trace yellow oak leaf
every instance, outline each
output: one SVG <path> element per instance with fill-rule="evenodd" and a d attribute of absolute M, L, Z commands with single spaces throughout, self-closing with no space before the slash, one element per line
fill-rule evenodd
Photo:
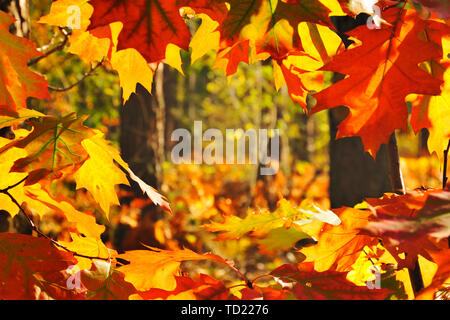
<path fill-rule="evenodd" d="M 128 179 L 123 171 L 114 163 L 115 159 L 120 158 L 120 154 L 115 148 L 111 147 L 103 137 L 103 133 L 98 133 L 91 138 L 82 141 L 82 146 L 90 156 L 74 175 L 75 180 L 77 185 L 77 189 L 84 188 L 89 191 L 108 217 L 111 205 L 119 205 L 119 201 L 115 189 L 115 185 L 122 184 L 129 185 Z"/>
<path fill-rule="evenodd" d="M 89 63 L 97 61 L 101 61 L 103 58 L 107 56 L 111 46 L 111 40 L 108 38 L 99 38 L 95 36 L 90 32 L 84 32 L 74 31 L 71 37 L 70 42 L 70 47 L 68 48 L 68 52 L 78 55 L 84 62 Z"/>
<path fill-rule="evenodd" d="M 27 173 L 17 173 L 15 172 L 9 173 L 16 160 L 27 156 L 25 149 L 16 148 L 12 148 L 0 154 L 0 189 L 5 189 L 16 184 L 26 177 Z M 13 218 L 20 210 L 13 202 L 7 194 L 0 193 L 0 210 L 3 210 L 9 213 Z M 9 190 L 9 193 L 20 203 L 25 199 L 23 188 L 24 181 L 21 184 Z M 12 141 L 1 137 L 0 137 L 0 148 Z"/>
<path fill-rule="evenodd" d="M 101 234 L 105 231 L 105 226 L 97 224 L 94 216 L 88 213 L 82 212 L 75 209 L 72 204 L 71 204 L 60 196 L 57 200 L 54 198 L 38 184 L 25 187 L 25 192 L 27 204 L 29 209 L 41 215 L 56 211 L 65 216 L 68 222 L 73 223 L 75 227 L 79 232 L 87 237 L 98 239 L 100 239 Z"/>
<path fill-rule="evenodd" d="M 198 14 L 197 16 L 202 19 L 201 25 L 200 26 L 192 38 L 189 46 L 192 48 L 191 59 L 192 64 L 210 51 L 219 49 L 220 33 L 217 29 L 219 25 L 219 23 L 211 19 L 208 15 L 204 14 Z"/>
<path fill-rule="evenodd" d="M 143 86 L 150 92 L 152 92 L 152 87 L 154 71 L 149 66 L 147 62 L 137 50 L 132 48 L 121 50 L 112 54 L 111 62 L 112 68 L 118 72 L 120 80 L 120 84 L 123 90 L 123 99 L 125 103 L 136 89 L 137 83 L 139 83 Z"/>
<path fill-rule="evenodd" d="M 55 26 L 64 27 L 72 27 L 72 29 L 86 30 L 90 23 L 90 18 L 93 12 L 93 8 L 88 2 L 88 0 L 57 0 L 52 3 L 49 14 L 40 18 L 39 23 L 43 23 Z"/>
<path fill-rule="evenodd" d="M 314 261 L 314 270 L 321 272 L 329 270 L 340 271 L 350 271 L 353 264 L 358 258 L 365 246 L 372 246 L 378 244 L 378 239 L 375 237 L 359 234 L 359 229 L 364 227 L 367 224 L 372 213 L 368 211 L 359 210 L 351 208 L 342 208 L 334 210 L 342 222 L 340 225 L 329 225 L 323 224 L 318 227 L 313 225 L 315 231 L 309 229 L 306 225 L 303 230 L 318 240 L 318 243 L 312 246 L 300 249 L 300 252 L 306 255 L 306 262 Z"/>
<path fill-rule="evenodd" d="M 223 264 L 230 265 L 230 262 L 216 255 L 208 253 L 204 254 L 199 254 L 187 249 L 171 251 L 157 249 L 150 247 L 146 247 L 151 250 L 140 250 L 128 251 L 123 254 L 118 255 L 117 258 L 123 259 L 130 262 L 129 264 L 122 266 L 117 269 L 125 274 L 125 280 L 131 283 L 140 291 L 146 291 L 155 288 L 171 291 L 176 288 L 176 281 L 175 276 L 178 275 L 181 262 L 191 260 L 189 261 L 208 260 L 215 261 Z"/>
<path fill-rule="evenodd" d="M 440 96 L 434 96 L 430 97 L 430 102 L 428 108 L 428 115 L 432 126 L 429 129 L 428 149 L 432 154 L 434 151 L 442 162 L 444 155 L 443 151 L 446 149 L 450 139 L 450 71 L 448 68 L 444 74 L 444 83 L 442 86 L 442 92 Z"/>
<path fill-rule="evenodd" d="M 58 242 L 63 245 L 68 249 L 79 254 L 90 257 L 96 257 L 105 259 L 109 259 L 111 255 L 116 253 L 115 250 L 112 250 L 106 247 L 102 241 L 102 240 L 90 237 L 83 237 L 74 233 L 71 233 L 72 242 L 60 241 Z M 94 259 L 92 260 L 88 258 L 78 256 L 74 256 L 77 261 L 78 261 L 77 266 L 82 270 L 90 270 L 93 262 L 100 259 Z"/>
<path fill-rule="evenodd" d="M 166 64 L 167 64 L 177 70 L 182 74 L 183 74 L 181 54 L 181 48 L 176 45 L 172 44 L 168 44 L 166 48 L 166 56 L 165 54 L 166 60 Z"/>

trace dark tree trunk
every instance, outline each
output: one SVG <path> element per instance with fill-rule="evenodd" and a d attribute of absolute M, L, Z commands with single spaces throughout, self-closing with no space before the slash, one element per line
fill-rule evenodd
<path fill-rule="evenodd" d="M 136 94 L 132 94 L 130 98 L 121 109 L 120 114 L 121 124 L 120 147 L 123 159 L 127 162 L 134 173 L 147 183 L 156 188 L 158 187 L 160 182 L 156 176 L 155 159 L 156 121 L 156 104 L 155 97 L 150 94 L 144 87 L 138 84 Z M 136 194 L 141 193 L 139 187 L 132 188 Z"/>
<path fill-rule="evenodd" d="M 156 71 L 154 82 L 153 94 L 149 93 L 144 87 L 138 84 L 137 91 L 130 98 L 121 109 L 121 127 L 120 146 L 123 159 L 128 163 L 133 172 L 148 184 L 157 189 L 162 186 L 162 164 L 165 159 L 166 138 L 168 133 L 166 129 L 167 107 L 174 103 L 175 92 L 176 88 L 171 70 L 167 68 L 161 68 Z M 114 245 L 120 250 L 129 250 L 142 248 L 142 243 L 156 247 L 162 246 L 155 237 L 154 224 L 165 216 L 164 211 L 158 206 L 150 204 L 142 209 L 137 228 L 132 229 L 126 225 L 119 225 L 115 233 Z M 132 189 L 136 197 L 144 197 L 138 185 L 132 182 Z M 122 200 L 127 203 L 127 198 Z"/>
<path fill-rule="evenodd" d="M 429 153 L 427 145 L 428 140 L 429 136 L 429 131 L 426 129 L 424 128 L 419 131 L 419 138 L 418 155 L 419 157 L 424 156 L 429 156 Z"/>
<path fill-rule="evenodd" d="M 362 142 L 359 137 L 349 137 L 336 140 L 337 126 L 347 115 L 347 109 L 343 107 L 339 107 L 329 111 L 330 131 L 330 191 L 331 208 L 338 208 L 344 206 L 353 206 L 368 197 L 379 197 L 384 193 L 392 190 L 389 174 L 389 166 L 386 145 L 383 145 L 378 152 L 375 160 L 364 150 Z"/>

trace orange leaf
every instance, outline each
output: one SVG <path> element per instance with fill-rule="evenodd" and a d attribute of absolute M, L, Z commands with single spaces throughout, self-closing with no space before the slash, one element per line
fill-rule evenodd
<path fill-rule="evenodd" d="M 211 253 L 199 254 L 187 249 L 173 251 L 169 251 L 148 247 L 151 250 L 140 250 L 128 251 L 123 254 L 118 255 L 117 258 L 123 259 L 131 263 L 120 267 L 117 269 L 125 274 L 125 280 L 132 283 L 139 291 L 146 291 L 155 288 L 171 291 L 176 288 L 176 279 L 175 277 L 178 273 L 181 262 L 189 260 L 209 260 L 228 265 L 232 263 L 220 257 Z"/>
<path fill-rule="evenodd" d="M 18 109 L 27 107 L 26 101 L 28 97 L 33 97 L 41 99 L 46 99 L 50 98 L 47 81 L 41 76 L 31 71 L 27 64 L 29 60 L 42 55 L 36 49 L 35 44 L 26 39 L 15 36 L 9 32 L 9 26 L 16 20 L 4 12 L 0 10 L 0 106 L 6 106 L 7 109 L 14 111 Z"/>
<path fill-rule="evenodd" d="M 314 266 L 317 271 L 335 270 L 338 271 L 350 271 L 352 265 L 358 258 L 365 246 L 370 246 L 378 244 L 378 238 L 360 234 L 359 228 L 364 227 L 368 223 L 372 213 L 368 211 L 357 210 L 352 208 L 341 208 L 333 211 L 338 215 L 342 222 L 339 226 L 325 225 L 316 228 L 320 230 L 317 234 L 312 233 L 306 228 L 306 232 L 317 239 L 318 243 L 312 246 L 301 249 L 300 252 L 306 255 L 306 262 L 314 261 Z"/>
<path fill-rule="evenodd" d="M 230 295 L 229 291 L 222 282 L 204 274 L 200 274 L 193 279 L 185 276 L 179 277 L 175 277 L 176 283 L 176 287 L 174 291 L 169 291 L 153 288 L 148 291 L 138 293 L 142 298 L 146 300 L 162 299 L 167 300 L 226 300 Z"/>
<path fill-rule="evenodd" d="M 27 184 L 33 184 L 51 174 L 53 178 L 59 178 L 63 169 L 70 166 L 74 169 L 86 160 L 88 155 L 80 144 L 82 140 L 93 135 L 93 131 L 82 125 L 86 117 L 78 118 L 75 114 L 71 114 L 60 119 L 53 117 L 44 117 L 39 121 L 30 121 L 34 129 L 29 135 L 22 139 L 13 141 L 0 149 L 0 154 L 13 147 L 25 149 L 28 155 L 27 157 L 17 160 L 11 170 L 15 172 L 29 172 Z"/>
<path fill-rule="evenodd" d="M 396 129 L 406 129 L 408 113 L 405 102 L 406 96 L 412 93 L 439 95 L 442 81 L 430 75 L 418 67 L 418 63 L 442 57 L 442 49 L 429 42 L 420 39 L 417 35 L 430 26 L 441 31 L 443 35 L 445 31 L 445 24 L 434 21 L 425 21 L 419 18 L 412 12 L 405 13 L 404 9 L 392 8 L 383 12 L 383 18 L 392 25 L 384 25 L 379 29 L 370 30 L 365 26 L 361 26 L 350 32 L 350 35 L 362 41 L 362 45 L 338 55 L 322 69 L 349 75 L 346 79 L 340 81 L 329 88 L 315 95 L 318 103 L 312 112 L 316 112 L 341 105 L 348 106 L 351 114 L 339 125 L 338 138 L 350 136 L 361 136 L 366 150 L 375 155 L 381 144 L 387 143 L 392 132 Z"/>
<path fill-rule="evenodd" d="M 34 299 L 45 298 L 45 294 L 54 299 L 84 299 L 83 295 L 73 290 L 69 290 L 66 286 L 66 277 L 69 275 L 64 273 L 69 266 L 77 264 L 72 255 L 57 249 L 51 245 L 49 240 L 20 234 L 0 233 L 0 268 L 2 271 L 0 274 L 0 298 L 11 300 Z"/>

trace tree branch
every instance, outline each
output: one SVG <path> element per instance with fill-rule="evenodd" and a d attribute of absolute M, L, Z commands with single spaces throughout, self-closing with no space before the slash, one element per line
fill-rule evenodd
<path fill-rule="evenodd" d="M 110 261 L 110 257 L 106 258 L 89 256 L 78 253 L 69 249 L 55 240 L 46 235 L 36 226 L 34 222 L 30 216 L 24 208 L 14 197 L 9 191 L 13 188 L 16 187 L 25 181 L 28 177 L 28 176 L 17 183 L 1 190 L 0 189 L 0 193 L 7 195 L 16 206 L 23 212 L 26 217 L 32 228 L 38 235 L 47 239 L 54 245 L 76 256 L 93 260 L 97 260 Z"/>
<path fill-rule="evenodd" d="M 58 51 L 62 50 L 68 42 L 70 33 L 61 27 L 60 30 L 64 36 L 64 37 L 63 41 L 42 55 L 35 58 L 29 60 L 27 64 L 29 66 L 33 65 L 37 63 L 41 60 Z M 45 46 L 46 47 L 50 45 Z"/>
<path fill-rule="evenodd" d="M 103 60 L 94 66 L 91 66 L 90 70 L 86 73 L 76 82 L 66 87 L 60 88 L 54 87 L 49 85 L 48 88 L 49 90 L 57 92 L 63 92 L 71 90 L 73 88 L 78 85 L 82 82 L 88 77 L 92 75 L 93 75 L 94 71 L 103 65 L 104 60 Z"/>

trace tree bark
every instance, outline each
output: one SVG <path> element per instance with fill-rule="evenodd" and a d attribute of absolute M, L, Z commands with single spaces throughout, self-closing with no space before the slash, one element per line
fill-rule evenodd
<path fill-rule="evenodd" d="M 330 144 L 329 148 L 330 158 L 330 187 L 329 187 L 331 206 L 333 208 L 338 208 L 344 206 L 353 206 L 368 197 L 380 197 L 383 193 L 392 191 L 389 175 L 389 168 L 387 152 L 387 148 L 384 144 L 378 152 L 375 161 L 364 149 L 361 139 L 358 137 L 349 137 L 336 140 L 337 126 L 347 115 L 347 109 L 343 107 L 339 107 L 329 111 L 330 133 Z"/>
<path fill-rule="evenodd" d="M 163 175 L 162 164 L 165 159 L 166 139 L 168 133 L 166 129 L 167 105 L 173 105 L 176 87 L 170 77 L 165 76 L 171 74 L 171 70 L 161 67 L 156 71 L 152 95 L 143 87 L 139 84 L 136 91 L 121 109 L 121 128 L 120 145 L 123 159 L 128 163 L 133 172 L 148 184 L 157 189 L 161 188 Z M 154 227 L 156 222 L 165 216 L 164 211 L 158 206 L 150 204 L 141 210 L 138 226 L 133 229 L 126 225 L 119 225 L 115 233 L 114 246 L 120 250 L 129 250 L 142 248 L 142 243 L 156 247 L 162 246 L 155 237 Z M 135 196 L 140 197 L 145 197 L 137 184 L 132 181 L 132 189 Z M 132 199 L 123 199 L 124 202 Z"/>

